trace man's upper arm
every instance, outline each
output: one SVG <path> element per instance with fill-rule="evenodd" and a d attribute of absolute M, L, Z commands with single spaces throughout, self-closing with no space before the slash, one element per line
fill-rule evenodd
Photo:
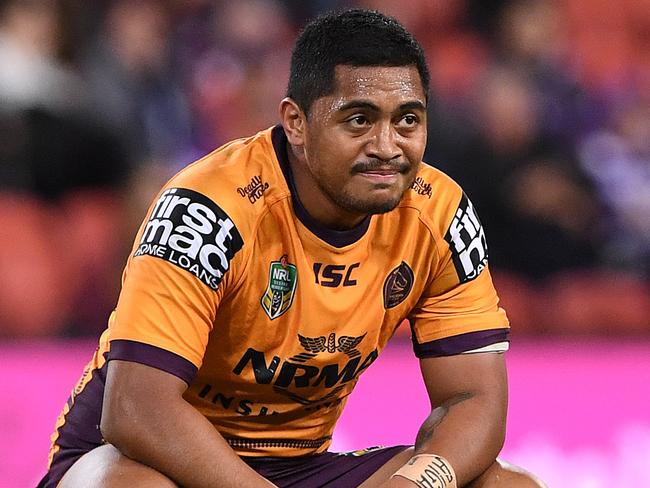
<path fill-rule="evenodd" d="M 487 352 L 439 357 L 420 358 L 420 366 L 424 382 L 433 408 L 437 407 L 454 400 L 462 400 L 470 397 L 483 396 L 498 409 L 503 411 L 504 418 L 507 405 L 507 378 L 504 354 Z"/>
<path fill-rule="evenodd" d="M 176 187 L 165 189 L 152 205 L 136 239 L 134 250 L 127 264 L 117 308 L 109 323 L 108 341 L 112 344 L 107 359 L 132 360 L 173 373 L 180 369 L 188 373 L 176 375 L 187 382 L 191 381 L 197 369 L 202 365 L 203 357 L 215 319 L 219 303 L 227 289 L 236 278 L 233 274 L 233 260 L 243 246 L 243 240 L 233 220 L 217 203 L 203 194 L 191 189 Z M 167 351 L 180 366 L 172 369 L 159 366 L 164 362 L 154 360 L 161 356 L 161 351 Z"/>
<path fill-rule="evenodd" d="M 128 431 L 128 427 L 124 429 L 124 424 L 133 421 L 143 414 L 152 417 L 172 411 L 176 402 L 183 402 L 182 396 L 188 385 L 175 375 L 153 367 L 131 361 L 113 360 L 108 365 L 102 412 L 101 426 L 102 434 L 111 442 L 115 442 L 111 437 Z"/>
<path fill-rule="evenodd" d="M 432 264 L 428 282 L 416 306 L 409 315 L 413 336 L 414 349 L 418 358 L 451 356 L 470 351 L 506 351 L 509 325 L 505 312 L 498 306 L 499 300 L 491 279 L 487 260 L 488 254 L 486 237 L 475 210 L 468 199 L 458 188 L 456 196 L 432 212 L 430 227 L 433 231 L 436 244 L 432 254 Z"/>

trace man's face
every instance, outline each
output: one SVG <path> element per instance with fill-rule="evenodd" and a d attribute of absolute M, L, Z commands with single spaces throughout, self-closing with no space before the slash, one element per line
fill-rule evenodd
<path fill-rule="evenodd" d="M 335 92 L 313 102 L 306 124 L 304 142 L 304 157 L 307 171 L 316 187 L 325 199 L 324 205 L 332 206 L 332 210 L 350 216 L 383 213 L 395 208 L 408 188 L 412 185 L 426 146 L 426 98 L 416 66 L 392 67 L 357 67 L 341 65 L 335 69 Z"/>

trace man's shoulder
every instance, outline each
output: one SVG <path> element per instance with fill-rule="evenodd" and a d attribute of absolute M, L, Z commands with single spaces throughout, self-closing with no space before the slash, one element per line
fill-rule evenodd
<path fill-rule="evenodd" d="M 449 176 L 441 170 L 430 164 L 423 162 L 420 166 L 414 182 L 411 187 L 412 193 L 426 198 L 430 200 L 436 193 L 439 197 L 441 192 L 451 192 L 455 194 L 462 191 L 457 183 Z"/>
<path fill-rule="evenodd" d="M 247 138 L 236 139 L 224 145 L 191 164 L 172 177 L 164 187 L 163 192 L 172 189 L 182 189 L 201 195 L 224 211 L 239 224 L 245 221 L 255 221 L 260 214 L 264 213 L 270 204 L 289 196 L 289 191 L 281 172 L 271 141 L 271 130 L 267 129 Z"/>
<path fill-rule="evenodd" d="M 174 176 L 167 186 L 186 186 L 219 199 L 227 199 L 233 196 L 241 198 L 248 197 L 251 193 L 258 194 L 254 190 L 263 174 L 269 184 L 260 186 L 270 189 L 272 183 L 277 183 L 277 180 L 283 181 L 271 140 L 271 130 L 267 129 L 250 137 L 237 139 L 227 143 L 189 165 Z M 227 192 L 232 189 L 233 195 Z"/>
<path fill-rule="evenodd" d="M 419 213 L 421 218 L 436 228 L 447 225 L 450 221 L 463 196 L 463 190 L 453 179 L 440 170 L 426 163 L 422 163 L 412 185 L 403 197 L 400 207 L 415 208 Z"/>

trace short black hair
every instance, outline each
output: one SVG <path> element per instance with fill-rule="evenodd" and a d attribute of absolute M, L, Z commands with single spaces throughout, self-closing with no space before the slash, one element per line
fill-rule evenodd
<path fill-rule="evenodd" d="M 287 95 L 294 100 L 307 115 L 312 104 L 316 99 L 333 93 L 335 89 L 335 69 L 336 65 L 361 66 L 406 66 L 413 65 L 417 67 L 426 96 L 428 97 L 430 75 L 422 48 L 412 35 L 396 19 L 374 10 L 350 9 L 350 10 L 330 12 L 320 16 L 306 25 L 300 34 L 293 49 Z"/>

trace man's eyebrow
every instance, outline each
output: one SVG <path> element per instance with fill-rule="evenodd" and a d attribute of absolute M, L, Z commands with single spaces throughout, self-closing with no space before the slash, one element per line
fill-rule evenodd
<path fill-rule="evenodd" d="M 353 100 L 345 103 L 339 107 L 338 106 L 338 111 L 345 111 L 353 109 L 367 109 L 378 112 L 381 111 L 380 107 L 371 101 L 361 99 L 363 100 Z M 418 100 L 407 102 L 399 106 L 399 111 L 418 110 L 426 111 L 426 107 L 424 103 Z"/>
<path fill-rule="evenodd" d="M 368 100 L 354 100 L 347 102 L 342 105 L 338 107 L 338 111 L 344 111 L 352 109 L 358 109 L 360 108 L 365 109 L 369 109 L 375 111 L 380 111 L 380 108 L 374 103 Z"/>
<path fill-rule="evenodd" d="M 402 104 L 399 108 L 401 111 L 416 110 L 426 111 L 426 105 L 422 102 L 418 100 L 414 101 L 413 101 Z"/>

